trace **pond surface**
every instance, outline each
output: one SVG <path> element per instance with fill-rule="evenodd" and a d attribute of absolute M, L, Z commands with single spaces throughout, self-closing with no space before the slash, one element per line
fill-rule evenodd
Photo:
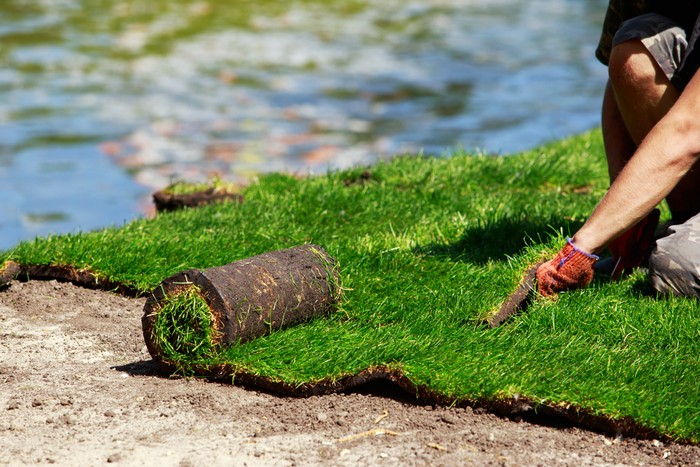
<path fill-rule="evenodd" d="M 606 69 L 593 58 L 607 0 L 423 0 L 368 2 L 352 0 L 278 2 L 206 0 L 1 0 L 0 11 L 0 249 L 10 248 L 20 240 L 55 232 L 71 232 L 118 224 L 151 213 L 150 193 L 176 180 L 201 181 L 215 174 L 241 183 L 260 172 L 283 170 L 306 174 L 372 162 L 398 154 L 418 152 L 446 156 L 456 148 L 508 154 L 597 126 Z"/>

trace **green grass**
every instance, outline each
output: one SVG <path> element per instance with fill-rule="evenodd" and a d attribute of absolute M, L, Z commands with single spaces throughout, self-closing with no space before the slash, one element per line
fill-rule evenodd
<path fill-rule="evenodd" d="M 232 183 L 228 183 L 219 177 L 210 178 L 207 183 L 197 183 L 199 184 L 186 183 L 181 181 L 173 183 L 163 190 L 165 193 L 173 195 L 183 195 L 192 194 L 209 190 L 213 190 L 214 193 L 225 193 L 232 194 L 239 193 L 240 190 L 238 186 Z"/>
<path fill-rule="evenodd" d="M 551 405 L 575 404 L 596 414 L 614 418 L 629 417 L 644 426 L 674 438 L 700 442 L 700 307 L 696 300 L 647 296 L 643 274 L 635 274 L 615 283 L 595 281 L 588 289 L 560 294 L 558 301 L 540 300 L 509 324 L 492 330 L 480 325 L 480 319 L 497 309 L 519 279 L 527 262 L 555 252 L 586 218 L 608 186 L 600 133 L 595 131 L 517 155 L 502 157 L 461 154 L 451 158 L 403 157 L 369 168 L 356 169 L 301 180 L 281 174 L 267 176 L 244 190 L 245 202 L 191 209 L 96 232 L 42 238 L 1 254 L 0 260 L 11 258 L 22 264 L 65 264 L 88 268 L 102 276 L 146 292 L 154 289 L 163 278 L 185 269 L 213 267 L 264 252 L 308 242 L 320 244 L 340 263 L 345 298 L 341 312 L 228 349 L 214 358 L 225 360 L 232 368 L 293 385 L 342 377 L 378 364 L 402 371 L 416 385 L 424 386 L 450 400 L 459 401 L 521 397 Z"/>
<path fill-rule="evenodd" d="M 176 293 L 165 297 L 159 304 L 155 321 L 152 332 L 154 345 L 158 348 L 164 362 L 175 366 L 184 372 L 188 371 L 190 361 L 209 358 L 214 351 L 219 339 L 216 334 L 213 314 L 209 306 L 201 294 L 201 290 L 195 285 L 189 285 Z"/>

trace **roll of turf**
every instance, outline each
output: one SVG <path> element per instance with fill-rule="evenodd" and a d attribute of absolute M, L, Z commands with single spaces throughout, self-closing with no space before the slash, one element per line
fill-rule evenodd
<path fill-rule="evenodd" d="M 152 293 L 145 304 L 142 324 L 144 337 L 151 356 L 158 362 L 170 365 L 211 355 L 223 346 L 245 342 L 267 334 L 273 331 L 329 314 L 339 302 L 341 293 L 337 263 L 321 246 L 306 244 L 288 249 L 270 252 L 221 266 L 202 270 L 192 269 L 178 273 L 164 280 Z"/>
<path fill-rule="evenodd" d="M 179 194 L 175 193 L 171 193 L 166 190 L 159 191 L 153 194 L 153 200 L 158 213 L 178 210 L 189 207 L 196 207 L 219 202 L 243 202 L 243 196 L 239 194 L 222 191 L 217 191 L 213 188 L 209 188 L 203 191 Z"/>

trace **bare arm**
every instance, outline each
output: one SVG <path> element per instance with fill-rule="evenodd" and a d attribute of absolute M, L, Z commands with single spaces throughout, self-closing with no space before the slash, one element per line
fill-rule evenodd
<path fill-rule="evenodd" d="M 675 104 L 661 121 L 652 129 L 586 222 L 574 236 L 572 240 L 577 247 L 588 252 L 597 253 L 604 249 L 609 243 L 648 214 L 652 209 L 664 199 L 692 167 L 700 155 L 700 72 L 690 82 Z"/>

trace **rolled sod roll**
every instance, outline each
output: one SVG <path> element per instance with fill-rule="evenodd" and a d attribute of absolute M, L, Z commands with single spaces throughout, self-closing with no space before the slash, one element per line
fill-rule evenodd
<path fill-rule="evenodd" d="M 307 244 L 288 249 L 270 252 L 224 265 L 203 270 L 192 269 L 178 273 L 164 280 L 147 299 L 142 320 L 143 333 L 149 351 L 154 360 L 168 364 L 184 359 L 188 360 L 209 354 L 222 346 L 248 341 L 282 328 L 328 314 L 339 303 L 341 291 L 337 263 L 321 246 Z"/>
<path fill-rule="evenodd" d="M 153 194 L 153 199 L 157 212 L 163 212 L 174 211 L 188 207 L 196 207 L 219 202 L 243 202 L 243 196 L 239 194 L 222 191 L 217 191 L 212 187 L 199 192 L 176 194 L 178 193 L 170 193 L 166 190 L 162 190 Z"/>

